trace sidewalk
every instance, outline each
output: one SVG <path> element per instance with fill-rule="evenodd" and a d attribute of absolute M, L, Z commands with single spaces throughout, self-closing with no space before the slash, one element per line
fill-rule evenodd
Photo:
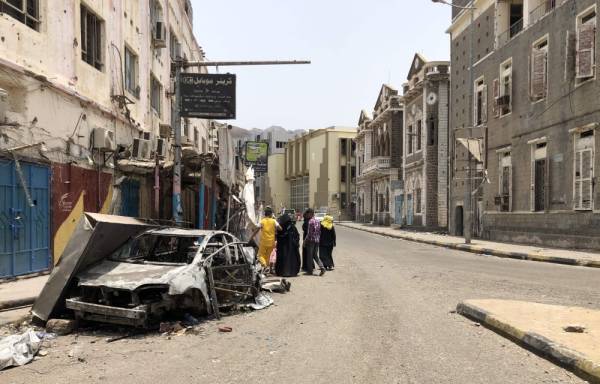
<path fill-rule="evenodd" d="M 414 232 L 386 227 L 381 227 L 365 224 L 361 224 L 349 222 L 342 222 L 337 225 L 381 235 L 454 249 L 480 254 L 487 254 L 499 257 L 535 261 L 600 268 L 600 254 L 562 249 L 545 248 L 533 246 L 503 243 L 473 239 L 471 244 L 467 245 L 462 237 L 458 237 L 438 234 Z"/>
<path fill-rule="evenodd" d="M 12 308 L 32 305 L 44 286 L 50 275 L 43 275 L 35 277 L 19 279 L 14 281 L 10 281 L 5 283 L 0 283 L 0 311 Z"/>
<path fill-rule="evenodd" d="M 500 334 L 516 341 L 545 357 L 550 359 L 584 377 L 592 382 L 600 382 L 600 330 L 600 311 L 586 308 L 551 305 L 520 301 L 502 300 L 467 300 L 457 305 L 457 312 L 482 324 Z M 566 327 L 583 327 L 579 333 L 573 332 L 567 332 Z"/>

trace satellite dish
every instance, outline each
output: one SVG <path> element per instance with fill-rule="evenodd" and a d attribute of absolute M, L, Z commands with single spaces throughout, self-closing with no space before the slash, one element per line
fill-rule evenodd
<path fill-rule="evenodd" d="M 428 105 L 434 105 L 437 101 L 437 94 L 436 94 L 432 92 L 428 94 L 426 101 Z"/>

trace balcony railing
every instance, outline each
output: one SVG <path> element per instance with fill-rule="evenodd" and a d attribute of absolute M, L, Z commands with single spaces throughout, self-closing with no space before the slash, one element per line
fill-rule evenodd
<path fill-rule="evenodd" d="M 554 10 L 556 5 L 556 0 L 544 0 L 541 5 L 540 5 L 531 12 L 529 18 L 529 24 L 532 25 L 538 21 L 547 14 Z"/>
<path fill-rule="evenodd" d="M 372 172 L 382 170 L 386 170 L 390 168 L 390 157 L 376 157 L 371 159 L 364 163 L 362 171 L 362 175 Z"/>
<path fill-rule="evenodd" d="M 523 30 L 524 24 L 524 20 L 520 19 L 509 27 L 507 30 L 499 34 L 497 39 L 498 43 L 498 48 L 499 48 L 503 46 L 507 43 L 515 36 L 520 32 Z"/>

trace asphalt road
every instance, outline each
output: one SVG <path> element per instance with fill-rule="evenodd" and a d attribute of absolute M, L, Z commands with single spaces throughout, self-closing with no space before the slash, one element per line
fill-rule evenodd
<path fill-rule="evenodd" d="M 106 383 L 412 383 L 583 383 L 581 379 L 465 318 L 451 312 L 460 300 L 472 298 L 502 298 L 596 307 L 600 305 L 600 270 L 474 255 L 338 227 L 338 247 L 334 252 L 336 270 L 323 276 L 301 276 L 292 280 L 292 291 L 285 295 L 275 295 L 276 305 L 263 311 L 240 314 L 202 324 L 200 335 L 164 336 L 153 334 L 107 343 L 105 331 L 86 332 L 56 339 L 48 349 L 48 355 L 26 366 L 0 372 L 0 383 L 102 382 Z M 233 327 L 232 333 L 219 333 L 217 327 L 220 323 Z"/>

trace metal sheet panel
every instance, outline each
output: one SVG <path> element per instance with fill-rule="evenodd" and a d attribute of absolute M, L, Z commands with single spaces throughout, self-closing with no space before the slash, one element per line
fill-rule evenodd
<path fill-rule="evenodd" d="M 48 320 L 52 314 L 58 312 L 64 308 L 64 297 L 74 276 L 82 269 L 102 259 L 113 252 L 127 240 L 152 227 L 153 226 L 132 218 L 99 214 L 85 213 L 80 220 L 59 261 L 53 270 L 46 284 L 34 304 L 32 312 L 35 316 L 44 321 Z"/>

